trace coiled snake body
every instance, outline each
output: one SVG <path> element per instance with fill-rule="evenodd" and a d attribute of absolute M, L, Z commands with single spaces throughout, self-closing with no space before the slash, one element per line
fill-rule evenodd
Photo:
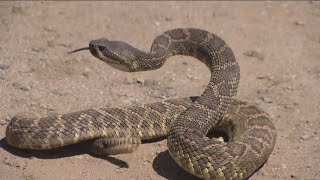
<path fill-rule="evenodd" d="M 58 116 L 53 116 L 42 118 L 20 115 L 13 117 L 6 130 L 6 142 L 16 148 L 41 150 L 54 148 L 87 140 L 94 140 L 91 147 L 92 151 L 98 154 L 115 154 L 133 152 L 143 139 L 151 139 L 163 136 L 168 136 L 168 146 L 169 152 L 175 161 L 184 169 L 195 176 L 205 179 L 242 179 L 247 178 L 266 161 L 274 148 L 276 137 L 275 127 L 268 115 L 258 108 L 241 101 L 232 99 L 236 94 L 239 82 L 239 67 L 231 50 L 223 40 L 217 36 L 204 30 L 188 28 L 190 29 L 174 29 L 163 33 L 154 40 L 150 53 L 141 51 L 122 41 L 110 41 L 106 39 L 100 39 L 91 41 L 88 48 L 82 48 L 78 50 L 89 49 L 91 54 L 115 68 L 124 71 L 142 71 L 160 68 L 171 55 L 187 55 L 195 57 L 205 64 L 211 70 L 211 77 L 209 83 L 201 96 L 197 98 L 174 99 L 142 106 L 122 108 L 106 108 L 90 109 Z M 228 134 L 228 142 L 206 136 L 209 131 L 222 130 Z"/>

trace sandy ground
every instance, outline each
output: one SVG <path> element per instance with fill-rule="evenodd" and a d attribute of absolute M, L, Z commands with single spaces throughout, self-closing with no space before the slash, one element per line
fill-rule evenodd
<path fill-rule="evenodd" d="M 20 112 L 33 112 L 43 117 L 55 113 L 64 113 L 94 107 L 130 106 L 167 99 L 201 94 L 209 79 L 209 72 L 203 64 L 191 58 L 181 57 L 173 57 L 160 70 L 140 73 L 123 73 L 92 57 L 88 51 L 70 55 L 66 54 L 70 50 L 88 45 L 89 40 L 105 37 L 115 40 L 123 40 L 143 50 L 148 50 L 154 38 L 163 31 L 179 27 L 193 27 L 207 30 L 221 36 L 232 48 L 241 67 L 241 82 L 237 98 L 258 105 L 271 115 L 275 122 L 278 135 L 276 147 L 268 161 L 251 179 L 265 180 L 276 179 L 298 179 L 315 180 L 320 178 L 320 94 L 320 4 L 315 2 L 150 2 L 0 2 L 0 9 L 0 105 L 0 179 L 192 179 L 194 178 L 175 165 L 167 151 L 166 140 L 144 144 L 134 153 L 103 158 L 96 157 L 81 150 L 81 146 L 77 146 L 44 152 L 23 151 L 10 148 L 5 142 L 5 129 L 11 117 Z"/>

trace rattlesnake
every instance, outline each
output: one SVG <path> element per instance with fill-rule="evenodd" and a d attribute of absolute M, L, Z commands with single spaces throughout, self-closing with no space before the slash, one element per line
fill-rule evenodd
<path fill-rule="evenodd" d="M 274 125 L 270 117 L 260 109 L 238 100 L 232 100 L 236 94 L 239 82 L 239 67 L 232 51 L 222 39 L 215 35 L 204 30 L 188 28 L 189 29 L 175 29 L 164 32 L 155 39 L 152 45 L 150 53 L 141 51 L 122 41 L 110 41 L 104 38 L 91 41 L 89 47 L 79 49 L 74 51 L 89 49 L 92 55 L 107 63 L 117 69 L 130 72 L 151 70 L 160 68 L 171 55 L 187 55 L 195 57 L 205 64 L 211 70 L 211 77 L 208 85 L 202 95 L 197 98 L 190 98 L 174 99 L 141 106 L 117 108 L 97 108 L 61 115 L 39 118 L 28 115 L 18 115 L 13 117 L 6 130 L 6 142 L 12 146 L 23 149 L 32 149 L 39 150 L 55 148 L 87 140 L 94 140 L 91 147 L 93 152 L 100 154 L 115 154 L 133 152 L 138 146 L 142 140 L 168 136 L 168 150 L 175 162 L 188 172 L 203 179 L 243 179 L 248 177 L 267 160 L 274 147 L 276 139 L 276 133 Z M 210 138 L 206 136 L 209 131 L 221 130 L 228 134 L 228 141 L 224 142 L 216 138 Z"/>

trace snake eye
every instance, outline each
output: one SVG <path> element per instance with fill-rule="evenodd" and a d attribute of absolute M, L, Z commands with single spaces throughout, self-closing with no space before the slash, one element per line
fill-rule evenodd
<path fill-rule="evenodd" d="M 103 46 L 98 46 L 99 51 L 104 51 L 106 48 Z"/>

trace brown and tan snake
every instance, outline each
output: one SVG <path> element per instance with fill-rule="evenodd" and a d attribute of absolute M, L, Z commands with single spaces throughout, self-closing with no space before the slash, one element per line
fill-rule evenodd
<path fill-rule="evenodd" d="M 259 108 L 238 100 L 234 100 L 240 79 L 240 72 L 238 64 L 231 49 L 221 38 L 204 30 L 188 28 L 189 29 L 175 29 L 164 32 L 155 39 L 149 52 L 143 52 L 122 41 L 110 41 L 104 38 L 91 41 L 89 47 L 79 49 L 74 51 L 89 49 L 92 55 L 105 62 L 117 69 L 130 72 L 151 70 L 160 68 L 169 57 L 176 55 L 184 55 L 196 57 L 209 68 L 211 73 L 210 80 L 202 95 L 197 98 L 190 98 L 174 99 L 141 106 L 117 108 L 104 108 L 90 109 L 62 115 L 42 118 L 20 115 L 13 117 L 6 130 L 6 142 L 12 146 L 23 149 L 32 149 L 39 150 L 50 149 L 89 140 L 95 140 L 91 146 L 92 151 L 98 154 L 111 154 L 128 153 L 134 151 L 143 140 L 168 136 L 168 146 L 169 152 L 176 163 L 189 173 L 204 179 L 245 179 L 254 173 L 269 157 L 275 145 L 276 133 L 274 125 L 271 118 Z M 207 137 L 208 132 L 216 130 L 223 131 L 228 134 L 228 141 L 222 141 L 216 138 Z"/>

